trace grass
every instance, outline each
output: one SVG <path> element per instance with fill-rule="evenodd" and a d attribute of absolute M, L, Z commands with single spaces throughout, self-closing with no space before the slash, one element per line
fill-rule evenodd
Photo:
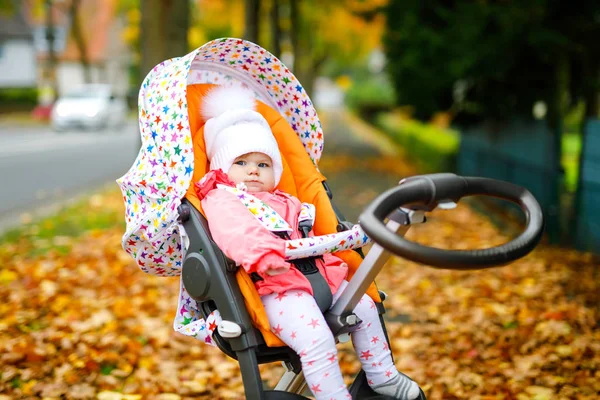
<path fill-rule="evenodd" d="M 406 118 L 398 114 L 390 113 L 379 114 L 375 122 L 378 127 L 384 131 L 396 142 L 405 148 L 408 156 L 412 162 L 416 163 L 418 168 L 424 172 L 428 173 L 432 172 L 451 171 L 455 170 L 455 160 L 459 145 L 460 140 L 460 136 L 457 131 L 449 129 L 443 129 L 431 124 L 426 124 Z"/>
<path fill-rule="evenodd" d="M 419 168 L 425 172 L 453 171 L 455 167 L 453 163 L 459 148 L 460 138 L 460 132 L 449 129 L 443 129 L 431 124 L 427 124 L 405 118 L 399 115 L 391 113 L 379 114 L 375 124 L 383 130 L 396 142 L 405 148 L 412 161 L 418 164 Z M 565 132 L 562 137 L 562 156 L 561 163 L 564 169 L 565 190 L 570 193 L 575 192 L 577 185 L 579 169 L 579 159 L 581 151 L 581 139 L 579 134 L 575 132 Z"/>
<path fill-rule="evenodd" d="M 564 133 L 562 137 L 562 156 L 561 163 L 565 172 L 565 187 L 566 191 L 573 193 L 577 187 L 579 171 L 579 159 L 580 157 L 582 144 L 580 135 L 576 133 Z"/>
<path fill-rule="evenodd" d="M 26 251 L 28 255 L 35 256 L 40 255 L 52 250 L 65 254 L 70 251 L 72 241 L 82 235 L 120 226 L 124 229 L 124 216 L 123 205 L 118 188 L 109 188 L 85 198 L 74 202 L 63 207 L 54 215 L 43 218 L 38 221 L 24 223 L 23 226 L 9 230 L 0 236 L 0 247 L 17 244 L 19 251 Z"/>
<path fill-rule="evenodd" d="M 36 126 L 44 126 L 49 125 L 49 121 L 33 117 L 31 111 L 15 111 L 8 113 L 0 113 L 0 125 L 5 124 L 15 125 Z"/>

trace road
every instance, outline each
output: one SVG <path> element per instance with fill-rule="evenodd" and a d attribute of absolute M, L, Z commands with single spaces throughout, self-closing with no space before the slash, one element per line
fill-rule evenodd
<path fill-rule="evenodd" d="M 112 182 L 127 171 L 136 157 L 139 138 L 136 122 L 132 120 L 127 123 L 121 131 L 88 132 L 82 131 L 55 133 L 49 127 L 29 124 L 22 126 L 13 123 L 0 125 L 0 232 L 20 223 L 21 215 L 25 213 L 43 214 L 47 210 L 74 197 Z"/>
<path fill-rule="evenodd" d="M 34 218 L 54 212 L 59 206 L 67 201 L 89 193 L 106 184 L 112 184 L 130 168 L 137 154 L 139 137 L 136 120 L 132 119 L 121 131 L 90 132 L 80 131 L 56 133 L 46 126 L 35 125 L 29 122 L 23 124 L 0 122 L 0 232 L 20 224 L 24 213 Z M 392 146 L 388 144 L 371 143 L 371 147 L 364 145 L 378 136 L 366 131 L 356 139 L 346 131 L 349 127 L 343 105 L 343 93 L 334 83 L 326 79 L 318 79 L 315 85 L 315 104 L 323 114 L 327 135 L 326 151 L 331 154 L 351 154 L 354 160 L 353 166 L 362 169 L 367 169 L 372 160 L 381 160 Z M 366 202 L 371 200 L 376 194 L 394 185 L 400 176 L 377 173 L 367 178 L 368 184 L 357 178 L 360 174 L 349 173 L 339 165 L 344 163 L 334 157 L 324 162 L 323 169 L 331 179 L 330 183 L 336 194 L 336 202 L 347 214 L 348 219 L 355 221 Z M 348 179 L 352 180 L 353 185 L 343 183 Z M 353 131 L 365 131 L 354 126 Z"/>

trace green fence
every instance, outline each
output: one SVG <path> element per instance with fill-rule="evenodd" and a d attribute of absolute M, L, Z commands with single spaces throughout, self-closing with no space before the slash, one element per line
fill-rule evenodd
<path fill-rule="evenodd" d="M 547 231 L 552 241 L 558 241 L 560 237 L 560 228 L 561 212 L 559 198 L 559 186 L 562 179 L 562 174 L 556 149 L 557 141 L 545 122 L 539 121 L 515 122 L 500 127 L 484 127 L 463 131 L 457 159 L 457 170 L 460 175 L 469 176 L 482 176 L 511 182 L 527 188 L 536 197 L 543 209 L 547 224 Z M 564 210 L 565 216 L 568 211 Z"/>
<path fill-rule="evenodd" d="M 582 149 L 582 160 L 576 208 L 576 216 L 575 235 L 577 248 L 600 252 L 600 120 L 596 119 L 589 119 L 586 121 Z"/>

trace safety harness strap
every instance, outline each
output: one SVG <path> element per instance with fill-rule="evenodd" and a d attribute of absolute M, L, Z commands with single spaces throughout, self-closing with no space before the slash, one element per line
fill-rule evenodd
<path fill-rule="evenodd" d="M 228 191 L 236 196 L 248 209 L 257 219 L 262 225 L 274 234 L 285 240 L 291 240 L 289 233 L 294 229 L 275 211 L 265 203 L 241 189 L 219 184 L 218 188 Z M 330 308 L 332 303 L 332 294 L 328 284 L 324 277 L 319 271 L 316 265 L 316 257 L 309 257 L 307 258 L 301 258 L 290 261 L 306 278 L 310 284 L 313 291 L 313 295 L 321 311 L 324 312 Z M 301 233 L 303 238 L 308 238 L 313 225 L 315 212 L 315 206 L 303 202 L 297 228 Z M 256 273 L 252 273 L 250 276 L 253 282 L 264 280 Z"/>
<path fill-rule="evenodd" d="M 326 311 L 332 306 L 333 296 L 330 288 L 324 277 L 320 272 L 316 265 L 316 259 L 321 257 L 310 257 L 290 261 L 305 277 L 311 286 L 315 300 L 322 313 Z M 264 279 L 254 271 L 250 276 L 253 282 L 260 281 Z M 289 235 L 283 232 L 273 232 L 283 239 L 289 240 Z"/>
<path fill-rule="evenodd" d="M 318 306 L 322 313 L 328 310 L 332 306 L 333 296 L 331 290 L 323 275 L 319 272 L 314 258 L 310 258 L 308 259 L 300 259 L 292 261 L 298 269 L 306 278 L 310 284 L 313 291 L 313 296 Z M 306 268 L 301 264 L 310 264 L 310 268 Z"/>

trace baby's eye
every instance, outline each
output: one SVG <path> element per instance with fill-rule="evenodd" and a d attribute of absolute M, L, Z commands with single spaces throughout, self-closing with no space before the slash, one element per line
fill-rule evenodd
<path fill-rule="evenodd" d="M 235 164 L 241 166 L 245 166 L 246 164 L 247 163 L 243 160 L 239 160 L 235 162 Z"/>
<path fill-rule="evenodd" d="M 268 168 L 269 166 L 269 164 L 267 163 L 261 162 L 263 163 L 259 163 L 258 166 L 261 168 Z"/>

